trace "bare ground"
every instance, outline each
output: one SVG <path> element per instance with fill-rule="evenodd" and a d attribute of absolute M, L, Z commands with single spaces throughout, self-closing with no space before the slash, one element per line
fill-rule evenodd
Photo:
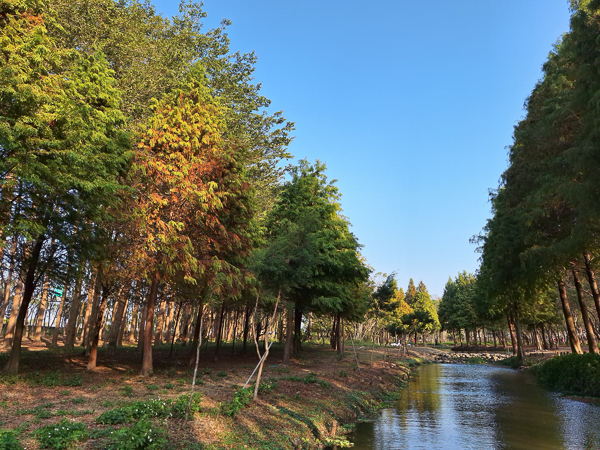
<path fill-rule="evenodd" d="M 276 344 L 271 350 L 262 378 L 277 387 L 262 395 L 232 418 L 224 415 L 222 406 L 232 401 L 236 389 L 244 384 L 258 361 L 255 349 L 251 346 L 242 354 L 239 343 L 233 353 L 230 345 L 222 348 L 216 360 L 212 346 L 201 350 L 197 391 L 202 394 L 201 410 L 189 423 L 177 418 L 156 424 L 166 429 L 170 448 L 236 449 L 240 448 L 265 449 L 319 448 L 342 439 L 351 424 L 372 414 L 408 377 L 410 370 L 397 349 L 392 349 L 348 348 L 344 358 L 326 346 L 305 344 L 303 351 L 287 366 L 281 365 L 282 351 Z M 15 430 L 21 443 L 28 449 L 36 449 L 40 447 L 32 434 L 36 428 L 59 422 L 63 417 L 85 423 L 90 431 L 104 429 L 95 422 L 100 413 L 135 401 L 159 398 L 170 399 L 189 394 L 193 372 L 189 365 L 191 348 L 177 346 L 171 358 L 168 345 L 154 350 L 154 374 L 146 378 L 138 376 L 141 366 L 140 356 L 135 348 L 121 348 L 112 358 L 101 349 L 96 372 L 85 371 L 86 359 L 82 353 L 64 354 L 60 349 L 39 351 L 46 347 L 27 342 L 28 350 L 23 353 L 19 377 L 0 377 L 0 429 Z M 79 448 L 103 448 L 103 439 L 90 439 Z M 7 353 L 0 353 L 0 364 L 5 365 Z M 312 382 L 302 382 L 310 373 Z M 412 355 L 428 356 L 417 350 Z"/>

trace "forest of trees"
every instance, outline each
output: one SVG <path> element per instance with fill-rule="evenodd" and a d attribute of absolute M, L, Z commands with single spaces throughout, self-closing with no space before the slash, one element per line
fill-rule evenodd
<path fill-rule="evenodd" d="M 597 342 L 600 335 L 600 294 L 595 277 L 600 219 L 599 199 L 600 189 L 600 122 L 600 1 L 571 1 L 572 15 L 570 29 L 554 47 L 543 67 L 543 76 L 525 103 L 526 115 L 515 128 L 513 142 L 509 150 L 509 166 L 501 176 L 499 188 L 490 194 L 493 214 L 481 234 L 473 239 L 481 252 L 481 267 L 476 276 L 464 272 L 448 282 L 440 307 L 440 318 L 445 329 L 458 333 L 462 329 L 468 342 L 476 329 L 487 329 L 502 338 L 508 330 L 515 345 L 515 353 L 522 362 L 524 343 L 542 349 L 561 342 L 569 344 L 573 353 L 581 353 L 585 343 L 593 354 L 598 352 Z"/>
<path fill-rule="evenodd" d="M 0 2 L 0 48 L 3 55 L 0 82 L 0 229 L 1 273 L 0 309 L 2 349 L 10 354 L 4 373 L 17 374 L 24 338 L 72 351 L 83 345 L 89 371 L 98 365 L 98 346 L 106 345 L 113 355 L 121 345 L 138 345 L 143 376 L 152 373 L 152 346 L 176 342 L 196 345 L 202 338 L 214 340 L 216 359 L 222 342 L 240 340 L 244 352 L 249 339 L 263 340 L 267 352 L 269 338 L 285 342 L 284 363 L 300 350 L 303 340 L 316 336 L 343 353 L 345 337 L 389 342 L 393 335 L 426 334 L 440 327 L 435 309 L 423 282 L 416 289 L 412 280 L 406 294 L 397 288 L 393 275 L 374 282 L 339 203 L 340 193 L 325 175 L 325 164 L 303 160 L 286 166 L 293 125 L 280 112 L 270 113 L 269 103 L 252 77 L 257 57 L 230 50 L 225 20 L 219 28 L 203 31 L 201 4 L 181 1 L 179 14 L 169 19 L 159 16 L 149 2 L 106 0 L 13 0 Z"/>

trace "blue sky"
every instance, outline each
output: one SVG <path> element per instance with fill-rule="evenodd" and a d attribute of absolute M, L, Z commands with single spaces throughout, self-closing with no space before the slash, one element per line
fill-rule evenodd
<path fill-rule="evenodd" d="M 447 279 L 463 270 L 475 272 L 479 259 L 468 239 L 481 230 L 490 214 L 487 189 L 497 187 L 498 179 L 507 166 L 507 145 L 511 144 L 513 126 L 524 116 L 523 103 L 541 75 L 541 67 L 556 40 L 569 28 L 568 0 L 432 1 L 378 0 L 364 3 L 352 0 L 205 0 L 206 28 L 216 27 L 224 17 L 233 21 L 228 31 L 232 50 L 255 51 L 258 57 L 255 80 L 262 83 L 264 95 L 271 99 L 273 110 L 283 110 L 285 117 L 296 123 L 295 139 L 289 150 L 295 157 L 326 162 L 330 179 L 338 179 L 344 213 L 350 220 L 369 264 L 378 272 L 396 272 L 399 285 L 406 288 L 409 278 L 426 283 L 430 293 L 441 296 Z M 159 12 L 168 17 L 177 11 L 177 0 L 153 0 Z"/>

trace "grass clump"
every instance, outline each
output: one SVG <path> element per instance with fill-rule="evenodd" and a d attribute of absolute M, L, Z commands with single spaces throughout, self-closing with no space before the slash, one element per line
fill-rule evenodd
<path fill-rule="evenodd" d="M 600 355 L 589 353 L 580 355 L 578 354 L 570 354 L 555 357 L 544 363 L 534 367 L 533 371 L 536 375 L 540 383 L 549 389 L 569 394 L 596 397 L 600 397 Z"/>
<path fill-rule="evenodd" d="M 486 360 L 480 357 L 469 357 L 471 358 L 467 358 L 465 361 L 466 364 L 483 364 L 487 362 Z"/>
<path fill-rule="evenodd" d="M 84 441 L 88 439 L 88 435 L 86 427 L 83 423 L 72 422 L 67 419 L 63 419 L 60 423 L 52 424 L 42 427 L 35 431 L 35 435 L 39 442 L 42 448 L 54 449 L 58 450 L 74 448 L 78 442 Z"/>

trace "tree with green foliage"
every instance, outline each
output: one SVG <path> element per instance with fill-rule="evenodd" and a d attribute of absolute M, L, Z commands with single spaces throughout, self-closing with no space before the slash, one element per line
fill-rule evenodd
<path fill-rule="evenodd" d="M 123 117 L 119 109 L 120 96 L 103 55 L 99 54 L 86 57 L 58 49 L 48 35 L 40 14 L 45 2 L 19 2 L 3 12 L 4 23 L 0 37 L 5 57 L 0 69 L 5 75 L 1 80 L 2 121 L 0 128 L 2 209 L 10 211 L 10 215 L 2 219 L 3 236 L 9 236 L 23 245 L 19 271 L 24 275 L 23 292 L 10 356 L 5 371 L 9 373 L 17 373 L 25 317 L 38 280 L 63 249 L 87 250 L 94 225 L 102 221 L 109 206 L 114 202 L 122 188 L 121 177 L 128 166 L 129 137 L 122 131 Z M 79 232 L 72 233 L 75 226 Z"/>

